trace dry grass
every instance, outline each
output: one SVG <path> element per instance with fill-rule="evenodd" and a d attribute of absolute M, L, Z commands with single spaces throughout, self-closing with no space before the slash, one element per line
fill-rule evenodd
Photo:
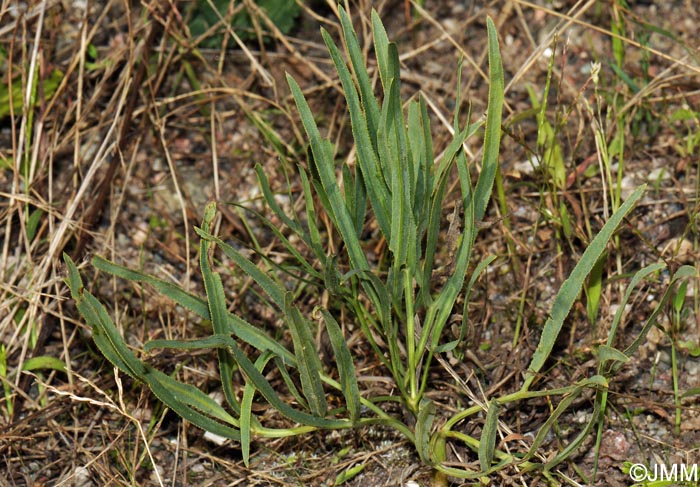
<path fill-rule="evenodd" d="M 216 446 L 163 409 L 143 388 L 113 371 L 98 354 L 67 297 L 60 257 L 66 251 L 79 263 L 93 252 L 134 267 L 143 267 L 196 289 L 194 230 L 206 200 L 246 201 L 261 208 L 252 167 L 260 161 L 275 184 L 285 184 L 279 161 L 305 164 L 302 131 L 291 110 L 284 72 L 297 78 L 337 143 L 338 157 L 355 157 L 348 141 L 349 124 L 318 31 L 319 24 L 337 34 L 333 3 L 305 8 L 296 31 L 284 36 L 272 23 L 269 43 L 243 42 L 229 27 L 219 50 L 203 51 L 188 33 L 184 3 L 165 1 L 87 3 L 44 0 L 24 6 L 5 0 L 0 8 L 0 42 L 4 55 L 2 84 L 22 91 L 21 105 L 11 95 L 0 123 L 0 353 L 0 485 L 331 485 L 338 473 L 357 464 L 367 464 L 359 485 L 395 485 L 409 478 L 427 478 L 398 438 L 380 430 L 260 443 L 251 469 L 244 469 L 234 446 Z M 555 2 L 551 8 L 519 0 L 477 3 L 459 11 L 451 2 L 381 2 L 375 6 L 386 19 L 390 37 L 399 40 L 406 85 L 423 93 L 435 118 L 435 147 L 444 148 L 449 140 L 458 58 L 464 56 L 463 91 L 477 116 L 486 109 L 484 16 L 492 14 L 501 34 L 507 86 L 503 168 L 505 197 L 491 206 L 492 227 L 480 244 L 481 252 L 499 254 L 501 264 L 482 286 L 482 295 L 498 295 L 491 304 L 475 303 L 469 362 L 445 364 L 438 377 L 445 396 L 483 399 L 518 382 L 548 308 L 548 300 L 607 211 L 603 178 L 583 172 L 602 158 L 591 128 L 598 106 L 611 111 L 602 128 L 609 143 L 619 118 L 626 134 L 625 172 L 640 184 L 653 167 L 666 166 L 671 179 L 660 180 L 631 225 L 640 238 L 627 237 L 606 266 L 599 325 L 590 329 L 582 303 L 575 319 L 551 385 L 569 384 L 583 374 L 621 292 L 615 278 L 659 257 L 673 264 L 697 260 L 697 149 L 692 143 L 698 130 L 698 113 L 683 123 L 671 118 L 679 108 L 697 109 L 700 98 L 698 52 L 693 30 L 700 19 L 691 1 L 679 2 L 674 19 L 646 18 L 652 7 L 621 8 L 615 1 Z M 646 373 L 671 342 L 660 332 L 621 378 L 611 400 L 610 428 L 634 438 L 634 409 L 672 428 L 673 400 L 666 368 Z M 92 290 L 113 306 L 113 315 L 136 350 L 149 338 L 184 336 L 194 329 L 188 318 L 145 291 L 95 277 Z M 535 149 L 537 129 L 525 89 L 528 82 L 541 97 L 548 69 L 545 53 L 558 38 L 553 70 L 552 121 L 558 115 L 557 138 L 567 158 L 567 173 L 576 183 L 557 189 L 545 175 L 514 169 L 514 162 L 528 160 Z M 696 429 L 689 426 L 683 438 L 641 432 L 626 458 L 603 452 L 601 466 L 618 474 L 621 461 L 660 452 L 670 458 L 697 448 Z M 597 95 L 585 68 L 591 61 L 611 59 L 611 37 L 620 39 L 626 51 L 628 72 L 640 80 L 644 57 L 648 56 L 649 78 L 635 93 L 605 65 Z M 211 356 L 153 357 L 183 379 L 206 389 L 215 374 Z M 244 289 L 251 284 L 232 274 L 232 301 L 272 329 L 275 318 L 246 301 Z M 220 231 L 244 241 L 259 230 L 235 211 L 226 210 Z M 693 314 L 677 336 L 699 343 L 698 292 L 688 299 Z M 369 1 L 349 8 L 369 53 Z M 532 417 L 513 419 L 514 438 L 548 414 L 544 404 Z M 628 327 L 645 312 L 647 297 L 659 291 L 651 288 L 637 296 Z M 643 21 L 669 31 L 678 41 L 656 32 L 650 41 L 637 37 Z M 41 357 L 55 357 L 66 366 L 64 371 L 36 366 Z M 568 206 L 574 233 L 563 232 L 559 203 Z M 684 424 L 696 424 L 699 413 L 690 402 L 683 404 Z M 48 75 L 58 68 L 63 80 L 46 96 Z M 611 33 L 611 17 L 624 17 L 627 33 Z M 685 368 L 683 388 L 699 387 L 700 379 Z M 523 328 L 512 348 L 514 322 Z M 258 235 L 273 257 L 278 248 Z M 548 448 L 565 439 L 567 424 Z M 477 146 L 465 149 L 477 161 Z M 531 483 L 515 476 L 507 482 Z M 35 100 L 29 96 L 38 77 Z M 685 365 L 696 360 L 685 352 Z"/>

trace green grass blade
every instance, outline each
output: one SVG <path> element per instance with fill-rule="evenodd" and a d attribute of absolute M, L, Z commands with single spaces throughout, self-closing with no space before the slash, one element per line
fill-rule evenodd
<path fill-rule="evenodd" d="M 270 186 L 269 181 L 260 164 L 258 163 L 255 167 L 255 171 L 259 181 L 263 194 L 265 200 L 267 204 L 280 219 L 291 229 L 296 233 L 301 234 L 301 229 L 298 224 L 298 223 L 289 218 L 279 205 L 278 205 L 272 190 Z"/>
<path fill-rule="evenodd" d="M 328 408 L 321 380 L 322 365 L 309 327 L 310 323 L 304 320 L 298 309 L 292 305 L 292 293 L 287 293 L 285 297 L 285 315 L 294 344 L 294 351 L 297 357 L 297 363 L 302 386 L 302 390 L 312 413 L 320 418 L 325 416 Z"/>
<path fill-rule="evenodd" d="M 608 242 L 623 219 L 632 209 L 641 197 L 646 186 L 644 185 L 636 189 L 610 218 L 585 250 L 581 258 L 569 276 L 562 285 L 556 297 L 552 306 L 550 317 L 546 322 L 539 342 L 529 367 L 523 389 L 527 390 L 533 381 L 536 375 L 544 365 L 551 352 L 565 320 L 574 302 L 577 298 L 588 274 L 604 250 Z"/>
<path fill-rule="evenodd" d="M 382 22 L 377 13 L 373 8 L 371 15 L 373 42 L 374 40 L 375 54 L 377 59 L 377 63 L 384 92 L 387 93 L 392 74 L 389 67 L 388 56 L 388 48 L 389 42 L 387 34 Z"/>
<path fill-rule="evenodd" d="M 498 38 L 495 26 L 491 18 L 487 17 L 489 67 L 489 89 L 487 115 L 485 130 L 485 137 L 481 171 L 474 191 L 475 205 L 475 216 L 477 221 L 482 221 L 491 193 L 498 165 L 501 130 L 501 123 L 504 94 L 504 72 L 498 44 Z"/>
<path fill-rule="evenodd" d="M 120 278 L 135 282 L 140 282 L 148 284 L 160 293 L 168 297 L 180 305 L 205 319 L 209 319 L 209 314 L 208 307 L 205 300 L 191 293 L 187 292 L 176 284 L 165 281 L 141 272 L 132 270 L 107 260 L 99 256 L 94 256 L 91 261 L 92 265 L 98 269 Z"/>
<path fill-rule="evenodd" d="M 436 407 L 433 401 L 428 398 L 423 398 L 419 404 L 418 413 L 416 417 L 415 434 L 415 442 L 421 461 L 427 464 L 431 464 L 430 439 L 432 426 L 436 413 Z"/>
<path fill-rule="evenodd" d="M 159 279 L 144 273 L 131 270 L 108 261 L 96 255 L 92 260 L 93 265 L 99 269 L 119 277 L 135 282 L 145 282 L 180 305 L 193 312 L 203 319 L 210 320 L 209 309 L 205 300 L 184 290 L 176 285 Z M 227 325 L 228 331 L 259 350 L 270 350 L 277 355 L 283 357 L 288 363 L 295 364 L 295 358 L 291 353 L 257 327 L 252 325 L 238 316 L 227 313 Z"/>
<path fill-rule="evenodd" d="M 311 426 L 318 428 L 337 429 L 342 429 L 352 427 L 352 422 L 345 420 L 329 419 L 320 417 L 302 412 L 295 409 L 290 406 L 283 400 L 250 360 L 242 351 L 235 342 L 231 341 L 229 348 L 240 368 L 248 380 L 252 381 L 254 386 L 273 408 L 289 419 L 300 424 Z"/>
<path fill-rule="evenodd" d="M 211 242 L 203 238 L 200 242 L 200 268 L 202 275 L 214 334 L 224 335 L 227 331 L 228 315 L 222 282 L 219 274 L 212 271 L 208 254 Z M 233 388 L 233 374 L 235 366 L 235 361 L 227 349 L 217 349 L 219 365 L 220 378 L 224 395 L 229 405 L 236 413 L 240 415 L 240 406 L 236 398 Z M 202 224 L 203 232 L 208 232 L 216 214 L 216 203 L 212 202 L 206 206 Z"/>
<path fill-rule="evenodd" d="M 202 229 L 194 228 L 198 235 L 205 241 L 216 243 L 229 258 L 259 285 L 272 301 L 280 310 L 284 308 L 284 289 L 277 283 L 266 273 L 245 257 L 236 249 L 213 235 Z"/>
<path fill-rule="evenodd" d="M 336 225 L 347 247 L 352 264 L 355 268 L 365 270 L 369 268 L 365 255 L 359 243 L 354 225 L 345 205 L 337 183 L 332 158 L 326 149 L 308 105 L 297 83 L 288 74 L 287 79 L 304 126 L 310 141 L 322 185 L 329 199 Z"/>
<path fill-rule="evenodd" d="M 247 382 L 244 388 L 243 396 L 241 402 L 240 428 L 241 436 L 241 453 L 245 466 L 249 468 L 251 435 L 251 418 L 253 418 L 252 409 L 253 400 L 256 390 L 252 383 Z M 262 372 L 267 363 L 274 355 L 266 352 L 259 356 L 255 363 L 256 368 Z"/>
<path fill-rule="evenodd" d="M 665 305 L 674 294 L 675 283 L 679 280 L 692 278 L 697 276 L 697 270 L 695 266 L 684 265 L 677 270 L 673 275 L 664 294 L 656 307 L 645 323 L 641 331 L 632 343 L 623 352 L 629 357 L 634 354 L 639 347 L 646 339 L 647 334 L 653 325 L 657 323 L 657 319 L 660 313 L 665 312 Z"/>
<path fill-rule="evenodd" d="M 390 197 L 388 189 L 382 183 L 383 175 L 372 144 L 367 124 L 357 92 L 350 73 L 339 51 L 326 31 L 322 30 L 323 37 L 339 76 L 345 97 L 351 122 L 351 126 L 357 152 L 357 161 L 361 168 L 367 190 L 379 225 L 385 235 L 389 234 L 391 216 L 389 208 L 389 201 Z M 328 188 L 324 182 L 327 192 Z"/>
<path fill-rule="evenodd" d="M 375 97 L 374 92 L 364 61 L 361 49 L 350 19 L 342 6 L 339 6 L 339 13 L 345 44 L 360 92 L 362 105 L 364 109 L 369 135 L 372 142 L 372 147 L 376 151 L 377 143 L 376 136 L 378 127 L 380 112 L 379 106 Z"/>
<path fill-rule="evenodd" d="M 494 458 L 498 427 L 498 421 L 500 406 L 497 400 L 491 400 L 488 409 L 479 444 L 478 456 L 480 465 L 482 471 L 486 471 L 490 468 Z"/>
<path fill-rule="evenodd" d="M 327 310 L 321 310 L 324 321 L 335 356 L 337 363 L 341 389 L 344 396 L 351 421 L 355 424 L 360 416 L 360 394 L 356 376 L 356 372 L 350 351 L 340 328 L 334 317 Z"/>

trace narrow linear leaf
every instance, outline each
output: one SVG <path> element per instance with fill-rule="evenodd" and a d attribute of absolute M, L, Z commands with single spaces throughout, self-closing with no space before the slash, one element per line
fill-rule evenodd
<path fill-rule="evenodd" d="M 652 313 L 647 319 L 641 331 L 632 343 L 625 349 L 624 353 L 629 357 L 634 354 L 641 344 L 646 340 L 646 336 L 651 328 L 657 321 L 658 316 L 665 309 L 665 305 L 674 294 L 675 283 L 681 279 L 688 279 L 697 276 L 697 270 L 695 266 L 683 265 L 675 272 L 670 281 L 667 288 L 658 304 Z"/>
<path fill-rule="evenodd" d="M 311 186 L 305 170 L 300 166 L 298 166 L 298 171 L 302 186 L 304 197 L 306 212 L 306 223 L 308 227 L 308 231 L 310 242 L 308 242 L 309 246 L 314 252 L 317 258 L 321 258 L 325 254 L 321 240 L 320 232 L 316 223 L 317 219 L 316 212 L 314 206 L 314 199 L 311 190 Z"/>
<path fill-rule="evenodd" d="M 607 346 L 612 346 L 615 340 L 616 332 L 632 293 L 638 284 L 648 276 L 665 268 L 666 264 L 662 262 L 647 265 L 635 273 L 627 287 L 624 295 L 613 318 L 607 342 Z"/>
<path fill-rule="evenodd" d="M 602 364 L 608 361 L 614 361 L 618 362 L 625 363 L 629 361 L 629 357 L 619 350 L 604 344 L 598 347 L 597 352 L 599 363 Z"/>
<path fill-rule="evenodd" d="M 22 371 L 30 371 L 46 369 L 50 369 L 65 373 L 66 371 L 66 366 L 65 362 L 55 357 L 47 356 L 36 356 L 28 359 L 23 362 L 22 367 Z"/>
<path fill-rule="evenodd" d="M 337 184 L 332 158 L 326 149 L 308 105 L 297 83 L 288 74 L 287 79 L 304 127 L 308 135 L 323 187 L 333 210 L 335 223 L 347 247 L 350 258 L 354 267 L 363 270 L 369 269 L 369 265 L 358 240 L 354 225 L 346 207 Z"/>
<path fill-rule="evenodd" d="M 128 347 L 103 305 L 89 292 L 83 290 L 83 296 L 76 304 L 78 309 L 86 320 L 93 328 L 93 339 L 107 359 L 124 372 L 134 378 L 140 378 L 144 370 L 144 365 Z"/>
<path fill-rule="evenodd" d="M 351 63 L 353 71 L 357 80 L 360 91 L 362 105 L 365 111 L 365 116 L 367 121 L 368 131 L 373 144 L 373 147 L 376 151 L 376 136 L 379 118 L 379 106 L 375 97 L 370 78 L 364 63 L 364 59 L 360 45 L 352 25 L 351 21 L 344 8 L 341 5 L 338 9 L 346 47 Z"/>
<path fill-rule="evenodd" d="M 220 423 L 191 407 L 187 404 L 196 404 L 198 409 L 202 408 L 209 413 L 218 409 L 217 416 L 226 417 L 227 413 L 217 403 L 207 404 L 210 398 L 196 388 L 176 381 L 167 375 L 148 366 L 148 370 L 143 379 L 158 399 L 180 416 L 199 428 L 236 441 L 240 441 L 240 434 L 239 430 Z M 233 418 L 229 416 L 234 423 Z"/>
<path fill-rule="evenodd" d="M 285 316 L 292 336 L 303 393 L 313 414 L 319 417 L 325 417 L 328 408 L 321 380 L 322 365 L 307 321 L 303 319 L 300 312 L 292 303 L 292 293 L 287 293 L 285 297 Z"/>
<path fill-rule="evenodd" d="M 390 78 L 391 78 L 391 71 L 389 67 L 388 56 L 388 48 L 389 42 L 387 34 L 383 24 L 377 12 L 373 9 L 371 13 L 372 32 L 375 50 L 375 54 L 377 58 L 377 65 L 379 69 L 382 85 L 385 92 L 387 92 Z"/>
<path fill-rule="evenodd" d="M 608 242 L 623 219 L 632 209 L 641 197 L 646 186 L 644 185 L 636 189 L 609 219 L 584 252 L 581 258 L 569 276 L 562 285 L 553 303 L 550 317 L 545 323 L 541 337 L 528 370 L 523 390 L 527 390 L 534 380 L 536 375 L 544 365 L 551 352 L 563 325 L 564 321 L 580 292 L 586 277 L 604 250 Z"/>
<path fill-rule="evenodd" d="M 295 422 L 305 425 L 312 426 L 317 428 L 338 429 L 350 428 L 353 424 L 347 420 L 343 420 L 329 419 L 305 413 L 297 410 L 288 405 L 279 395 L 249 359 L 242 351 L 234 341 L 230 345 L 230 349 L 240 368 L 247 378 L 252 381 L 255 387 L 271 406 L 278 410 L 282 415 Z"/>
<path fill-rule="evenodd" d="M 183 383 L 147 365 L 147 370 L 144 376 L 144 381 L 151 385 L 155 382 L 159 385 L 163 386 L 180 402 L 188 406 L 192 407 L 209 416 L 230 424 L 234 426 L 238 426 L 239 422 L 211 397 L 192 385 Z"/>
<path fill-rule="evenodd" d="M 297 223 L 288 217 L 278 204 L 269 183 L 269 181 L 261 165 L 258 163 L 255 167 L 255 171 L 259 181 L 266 203 L 281 220 L 292 230 L 297 233 L 301 233 L 301 229 Z"/>
<path fill-rule="evenodd" d="M 467 310 L 472 287 L 481 274 L 496 258 L 496 256 L 490 256 L 479 262 L 479 263 L 473 271 L 464 292 L 464 309 L 462 323 L 460 327 L 459 335 L 457 339 L 435 348 L 437 353 L 441 353 L 454 350 L 458 345 L 462 343 L 467 333 L 468 323 L 467 317 L 468 315 Z"/>
<path fill-rule="evenodd" d="M 336 359 L 342 392 L 344 396 L 351 421 L 356 424 L 360 414 L 360 394 L 356 376 L 356 372 L 353 362 L 351 354 L 341 329 L 334 317 L 327 310 L 321 310 L 323 318 Z"/>
<path fill-rule="evenodd" d="M 502 111 L 504 96 L 504 75 L 502 61 L 499 49 L 497 31 L 491 18 L 487 17 L 489 68 L 489 88 L 487 114 L 485 130 L 485 137 L 481 171 L 476 186 L 474 194 L 475 216 L 477 221 L 482 221 L 489 200 L 498 165 L 501 128 Z"/>
<path fill-rule="evenodd" d="M 415 442 L 421 461 L 427 464 L 431 464 L 430 440 L 432 424 L 435 418 L 436 408 L 433 401 L 426 397 L 421 400 L 416 420 L 415 431 Z"/>
<path fill-rule="evenodd" d="M 145 383 L 160 400 L 179 415 L 200 428 L 230 439 L 240 440 L 240 434 L 238 430 L 220 423 L 210 416 L 235 425 L 237 421 L 210 398 L 194 387 L 179 382 L 138 360 L 128 347 L 101 303 L 93 296 L 82 288 L 82 282 L 76 267 L 71 258 L 64 253 L 64 259 L 68 269 L 68 283 L 76 297 L 76 306 L 87 323 L 93 327 L 93 339 L 104 356 L 123 372 Z"/>
<path fill-rule="evenodd" d="M 254 385 L 250 382 L 246 382 L 241 403 L 240 427 L 241 435 L 241 453 L 245 466 L 249 467 L 251 435 L 251 430 L 252 406 L 254 395 L 256 391 Z M 262 373 L 267 363 L 274 355 L 266 352 L 259 356 L 255 363 L 256 368 Z"/>
<path fill-rule="evenodd" d="M 166 296 L 185 308 L 208 320 L 209 318 L 209 311 L 205 300 L 191 293 L 185 291 L 174 283 L 167 282 L 139 271 L 135 271 L 114 263 L 99 256 L 94 256 L 91 261 L 92 265 L 98 269 L 120 278 L 133 282 L 140 282 L 148 284 L 160 293 Z"/>
<path fill-rule="evenodd" d="M 208 253 L 211 243 L 204 238 L 200 243 L 199 255 L 200 261 L 200 268 L 202 275 L 211 319 L 214 333 L 220 335 L 227 334 L 228 312 L 226 306 L 222 282 L 219 274 L 212 271 L 209 261 Z M 220 377 L 225 398 L 236 414 L 240 414 L 240 407 L 233 388 L 233 374 L 235 366 L 235 360 L 227 349 L 217 349 Z M 216 203 L 212 202 L 206 206 L 202 224 L 202 231 L 208 232 L 216 215 Z"/>
<path fill-rule="evenodd" d="M 498 421 L 500 406 L 497 400 L 493 399 L 490 402 L 481 436 L 479 443 L 479 448 L 478 455 L 480 466 L 482 471 L 488 470 L 491 466 L 494 457 L 498 426 Z"/>
<path fill-rule="evenodd" d="M 348 112 L 350 116 L 352 132 L 357 152 L 357 161 L 362 171 L 377 221 L 384 234 L 388 236 L 391 216 L 388 207 L 389 191 L 380 183 L 383 176 L 374 151 L 365 116 L 351 75 L 340 52 L 327 31 L 322 29 L 321 33 L 340 79 L 347 105 Z M 335 210 L 335 204 L 331 201 Z M 324 186 L 328 189 L 324 181 Z"/>
<path fill-rule="evenodd" d="M 217 244 L 225 254 L 235 262 L 238 267 L 239 267 L 259 285 L 270 298 L 274 304 L 278 306 L 280 310 L 284 307 L 284 289 L 272 279 L 268 274 L 264 272 L 232 246 L 227 244 L 217 237 L 202 229 L 195 229 L 199 236 L 206 240 Z"/>

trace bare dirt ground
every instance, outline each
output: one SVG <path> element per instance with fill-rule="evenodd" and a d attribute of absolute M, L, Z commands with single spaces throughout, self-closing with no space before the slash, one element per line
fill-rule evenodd
<path fill-rule="evenodd" d="M 64 75 L 50 93 L 39 91 L 32 111 L 8 101 L 0 109 L 0 274 L 0 377 L 5 395 L 0 399 L 0 486 L 194 485 L 332 485 L 341 471 L 365 465 L 345 486 L 431 485 L 430 469 L 421 465 L 410 444 L 392 431 L 375 428 L 255 442 L 250 468 L 244 467 L 237 444 L 217 444 L 167 410 L 142 385 L 114 371 L 92 343 L 90 330 L 80 321 L 63 282 L 62 250 L 84 263 L 94 254 L 173 280 L 201 293 L 195 230 L 207 201 L 237 202 L 264 212 L 253 165 L 260 162 L 275 187 L 286 185 L 283 164 L 305 164 L 306 144 L 284 77 L 289 72 L 302 86 L 321 125 L 338 140 L 338 158 L 354 157 L 347 114 L 318 28 L 323 25 L 337 39 L 340 31 L 332 6 L 319 1 L 304 9 L 289 34 L 273 33 L 267 42 L 246 41 L 244 50 L 229 36 L 220 49 L 196 49 L 186 28 L 186 2 L 3 2 L 0 17 L 4 86 L 11 75 L 24 88 L 32 65 L 45 90 L 53 69 Z M 540 388 L 564 387 L 596 372 L 595 349 L 605 340 L 629 275 L 646 264 L 662 260 L 672 269 L 698 261 L 697 225 L 700 70 L 697 30 L 700 12 L 694 1 L 501 1 L 487 2 L 374 3 L 401 55 L 404 97 L 421 92 L 430 105 L 436 152 L 447 147 L 457 88 L 457 63 L 464 57 L 461 92 L 475 119 L 486 111 L 486 16 L 491 15 L 498 29 L 506 80 L 501 167 L 505 195 L 492 202 L 477 252 L 498 257 L 471 297 L 469 349 L 463 362 L 444 358 L 462 382 L 457 382 L 443 366 L 436 365 L 434 399 L 445 413 L 467 402 L 465 387 L 480 399 L 517 391 L 556 293 L 610 210 L 610 192 L 601 173 L 601 153 L 624 134 L 610 162 L 624 194 L 642 183 L 650 186 L 608 252 L 597 319 L 589 320 L 585 295 L 574 308 Z M 490 477 L 491 485 L 632 485 L 622 463 L 698 463 L 700 412 L 696 399 L 700 384 L 700 296 L 692 282 L 678 319 L 666 309 L 635 356 L 612 381 L 599 448 L 593 433 L 549 479 L 511 469 Z M 202 336 L 204 326 L 150 290 L 97 274 L 89 264 L 81 268 L 90 288 L 109 308 L 130 345 L 140 351 L 147 340 L 167 336 Z M 215 354 L 171 352 L 149 356 L 149 363 L 210 393 L 218 389 Z M 621 346 L 631 341 L 666 289 L 668 273 L 634 292 L 618 337 Z M 530 91 L 540 103 L 549 77 L 551 82 L 546 111 L 566 183 L 533 162 L 538 154 L 538 122 Z M 222 204 L 223 218 L 218 234 L 246 245 L 253 234 L 273 258 L 283 251 L 261 225 Z M 592 392 L 571 406 L 541 448 L 543 459 L 563 449 L 592 414 Z M 528 441 L 556 406 L 543 396 L 502 415 L 514 434 L 508 441 Z M 247 278 L 232 269 L 225 282 L 234 308 L 277 334 L 277 317 L 246 292 Z M 371 58 L 368 1 L 347 6 Z M 384 374 L 361 341 L 352 351 L 372 374 Z M 453 450 L 450 460 L 479 467 L 473 452 Z M 375 394 L 392 389 L 388 380 L 366 385 Z M 34 357 L 57 357 L 64 367 L 33 361 Z M 620 46 L 611 42 L 613 25 L 622 26 Z M 480 140 L 473 139 L 470 158 L 478 162 Z M 482 424 L 470 424 L 466 432 L 478 437 Z M 624 50 L 623 70 L 612 66 Z"/>

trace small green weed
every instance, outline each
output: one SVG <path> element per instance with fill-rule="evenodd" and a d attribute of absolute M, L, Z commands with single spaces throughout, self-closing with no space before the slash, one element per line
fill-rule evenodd
<path fill-rule="evenodd" d="M 271 29 L 267 21 L 271 23 L 285 35 L 293 28 L 295 21 L 301 10 L 298 4 L 293 0 L 260 0 L 253 2 L 233 2 L 229 0 L 196 0 L 190 13 L 188 25 L 191 35 L 195 38 L 208 34 L 199 45 L 204 48 L 222 48 L 225 32 L 229 28 L 242 40 L 251 40 L 256 38 L 260 31 L 268 35 Z M 235 46 L 235 42 L 230 45 Z"/>

